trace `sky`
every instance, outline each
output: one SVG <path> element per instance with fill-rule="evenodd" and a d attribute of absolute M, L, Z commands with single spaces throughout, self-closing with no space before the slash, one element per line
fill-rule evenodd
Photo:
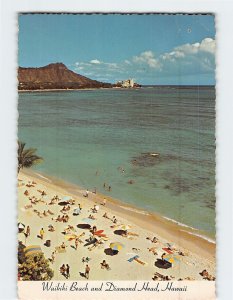
<path fill-rule="evenodd" d="M 160 14 L 142 15 L 106 15 L 96 14 L 92 15 L 58 14 L 21 14 L 18 19 L 19 23 L 19 47 L 18 56 L 19 66 L 26 67 L 40 67 L 51 63 L 62 62 L 70 69 L 79 74 L 101 81 L 113 83 L 117 81 L 132 78 L 140 84 L 157 85 L 163 84 L 198 85 L 210 85 L 215 84 L 215 27 L 213 15 L 164 15 Z"/>

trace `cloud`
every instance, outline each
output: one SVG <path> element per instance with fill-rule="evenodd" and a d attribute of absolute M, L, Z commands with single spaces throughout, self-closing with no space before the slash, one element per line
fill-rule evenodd
<path fill-rule="evenodd" d="M 158 59 L 156 59 L 152 51 L 149 50 L 149 51 L 142 52 L 139 56 L 134 56 L 132 60 L 134 63 L 148 66 L 155 69 L 160 69 L 160 64 Z"/>
<path fill-rule="evenodd" d="M 173 69 L 174 73 L 179 67 L 179 72 L 186 74 L 203 73 L 210 72 L 214 72 L 215 66 L 215 40 L 210 38 L 204 38 L 200 43 L 186 44 L 176 47 L 170 52 L 162 54 L 160 57 L 163 71 L 165 72 Z"/>
<path fill-rule="evenodd" d="M 138 77 L 138 82 L 151 83 L 155 82 L 160 78 L 176 78 L 188 76 L 196 76 L 197 79 L 203 74 L 203 78 L 207 76 L 214 78 L 215 62 L 215 40 L 211 38 L 206 38 L 199 42 L 183 44 L 173 48 L 169 52 L 165 52 L 158 55 L 151 50 L 146 50 L 132 57 L 128 57 L 120 62 L 106 62 L 95 58 L 86 62 L 75 62 L 73 70 L 86 76 L 93 76 L 90 78 L 97 79 L 101 78 L 108 82 L 115 82 L 119 80 Z"/>

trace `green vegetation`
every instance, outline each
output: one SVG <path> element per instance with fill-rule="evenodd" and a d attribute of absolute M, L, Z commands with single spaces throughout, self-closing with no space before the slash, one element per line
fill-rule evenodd
<path fill-rule="evenodd" d="M 21 168 L 29 168 L 34 165 L 43 161 L 43 158 L 35 154 L 35 153 L 37 150 L 38 149 L 31 148 L 25 149 L 25 145 L 27 144 L 20 142 L 22 141 L 18 141 L 18 174 Z"/>
<path fill-rule="evenodd" d="M 54 274 L 53 270 L 49 267 L 49 261 L 45 258 L 43 253 L 33 254 L 28 256 L 24 256 L 23 249 L 24 248 L 21 243 L 21 245 L 19 245 L 18 256 L 19 259 L 18 264 L 19 262 L 18 269 L 19 277 L 24 281 L 30 281 L 51 280 Z"/>

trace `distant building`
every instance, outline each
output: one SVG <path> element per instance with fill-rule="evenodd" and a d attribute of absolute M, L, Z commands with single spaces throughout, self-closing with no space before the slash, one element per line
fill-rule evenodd
<path fill-rule="evenodd" d="M 136 85 L 135 84 L 133 79 L 126 79 L 128 80 L 118 81 L 116 84 L 117 86 L 125 88 L 132 88 Z"/>

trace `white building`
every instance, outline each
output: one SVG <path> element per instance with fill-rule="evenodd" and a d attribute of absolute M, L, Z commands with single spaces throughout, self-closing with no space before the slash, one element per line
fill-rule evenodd
<path fill-rule="evenodd" d="M 118 83 L 117 84 L 122 86 L 120 87 L 127 88 L 133 88 L 134 86 L 134 80 L 132 79 L 128 79 L 126 80 L 116 82 Z"/>

